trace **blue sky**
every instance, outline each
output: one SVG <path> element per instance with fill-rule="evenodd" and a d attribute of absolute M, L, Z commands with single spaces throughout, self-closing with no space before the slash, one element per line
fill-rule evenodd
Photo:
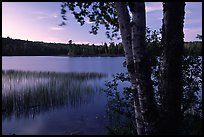
<path fill-rule="evenodd" d="M 105 42 L 111 42 L 106 36 L 104 27 L 101 27 L 97 35 L 93 35 L 88 32 L 91 30 L 91 23 L 87 21 L 84 26 L 80 26 L 80 25 L 74 18 L 72 14 L 67 14 L 68 21 L 66 26 L 57 26 L 61 23 L 62 19 L 60 14 L 61 4 L 60 2 L 2 2 L 2 37 L 10 37 L 14 39 L 19 39 L 35 41 L 53 42 L 60 43 L 66 43 L 70 40 L 73 40 L 74 43 L 88 43 L 101 44 Z M 184 41 L 192 41 L 199 40 L 195 38 L 197 34 L 202 34 L 202 2 L 186 2 L 186 6 L 185 9 L 186 11 L 184 27 L 184 35 L 185 33 Z M 162 2 L 146 2 L 146 25 L 152 30 L 160 30 L 162 23 Z M 122 40 L 116 41 L 113 42 L 119 42 Z"/>

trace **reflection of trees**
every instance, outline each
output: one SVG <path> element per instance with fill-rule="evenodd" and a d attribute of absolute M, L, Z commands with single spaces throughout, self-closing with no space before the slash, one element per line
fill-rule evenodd
<path fill-rule="evenodd" d="M 76 108 L 83 104 L 87 104 L 92 99 L 94 95 L 94 91 L 96 87 L 92 86 L 87 80 L 89 80 L 103 77 L 105 74 L 93 73 L 65 73 L 43 72 L 34 72 L 12 71 L 2 71 L 2 103 L 3 119 L 8 118 L 8 119 L 14 114 L 18 118 L 22 117 L 27 117 L 31 116 L 33 117 L 41 112 L 47 111 L 53 109 L 59 108 L 65 106 L 72 107 Z"/>

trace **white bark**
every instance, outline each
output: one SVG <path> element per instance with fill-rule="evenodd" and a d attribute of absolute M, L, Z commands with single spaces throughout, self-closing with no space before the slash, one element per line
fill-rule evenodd
<path fill-rule="evenodd" d="M 137 130 L 138 135 L 142 135 L 145 134 L 144 124 L 143 121 L 141 113 L 140 106 L 137 89 L 136 77 L 134 69 L 134 65 L 132 48 L 131 35 L 131 29 L 130 16 L 128 12 L 127 5 L 126 3 L 122 2 L 116 2 L 116 8 L 118 16 L 118 20 L 121 34 L 122 38 L 122 42 L 124 47 L 126 61 L 128 72 L 130 77 L 130 81 L 132 85 L 133 94 L 134 98 L 134 104 L 136 120 Z"/>
<path fill-rule="evenodd" d="M 130 12 L 131 10 L 132 16 L 132 31 L 131 29 L 132 35 L 132 39 L 131 37 L 132 43 L 132 49 L 133 55 L 134 65 L 136 80 L 138 94 L 141 113 L 144 121 L 145 127 L 145 134 L 154 134 L 157 130 L 155 126 L 156 122 L 158 116 L 157 109 L 154 97 L 153 89 L 151 79 L 151 71 L 147 50 L 145 43 L 145 31 L 146 25 L 145 10 L 145 6 L 144 2 L 129 2 Z"/>

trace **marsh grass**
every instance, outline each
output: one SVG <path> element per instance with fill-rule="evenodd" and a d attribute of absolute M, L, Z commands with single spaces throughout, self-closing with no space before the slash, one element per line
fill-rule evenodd
<path fill-rule="evenodd" d="M 92 100 L 95 93 L 95 90 L 100 89 L 95 85 L 91 85 L 89 81 L 92 80 L 99 79 L 106 76 L 105 74 L 97 73 L 89 73 L 81 72 L 83 73 L 68 72 L 70 73 L 42 72 L 19 71 L 13 70 L 2 70 L 2 103 L 3 119 L 8 118 L 8 119 L 14 114 L 17 118 L 26 117 L 32 116 L 33 117 L 37 114 L 52 109 L 56 109 L 64 107 L 70 107 L 74 108 L 78 107 L 83 104 L 86 104 Z"/>

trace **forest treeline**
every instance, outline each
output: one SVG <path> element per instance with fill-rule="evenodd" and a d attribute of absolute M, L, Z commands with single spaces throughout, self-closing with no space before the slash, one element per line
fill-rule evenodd
<path fill-rule="evenodd" d="M 71 39 L 67 44 L 59 43 L 52 43 L 38 42 L 30 41 L 26 40 L 14 39 L 8 37 L 6 38 L 2 38 L 2 55 L 5 56 L 25 55 L 40 56 L 124 56 L 123 44 L 119 43 L 113 43 L 115 42 L 100 44 L 102 45 L 97 45 L 91 44 L 93 45 L 85 44 L 78 44 L 72 43 Z M 162 48 L 160 40 L 156 31 L 152 31 L 152 34 L 150 35 L 146 38 L 148 50 L 150 54 L 150 55 L 155 56 L 160 56 L 160 55 Z M 187 55 L 197 55 L 201 56 L 202 54 L 202 42 L 198 41 L 194 41 L 196 42 L 185 42 L 184 45 L 184 54 Z"/>
<path fill-rule="evenodd" d="M 85 44 L 79 44 L 71 43 L 71 42 L 67 44 L 59 43 L 52 43 L 38 42 L 28 41 L 16 39 L 6 38 L 2 38 L 2 54 L 3 56 L 12 55 L 38 55 L 36 56 L 42 55 L 59 56 L 57 55 L 66 56 L 123 56 L 124 54 L 123 48 L 121 44 L 117 44 L 111 43 L 109 44 L 105 43 L 102 45 L 97 45 L 91 44 L 93 45 Z"/>

